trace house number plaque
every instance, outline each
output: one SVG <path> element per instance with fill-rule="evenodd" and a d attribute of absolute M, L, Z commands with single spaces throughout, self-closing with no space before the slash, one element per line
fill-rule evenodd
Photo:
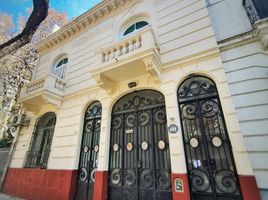
<path fill-rule="evenodd" d="M 178 132 L 178 126 L 175 124 L 170 124 L 168 128 L 169 133 L 174 134 Z"/>

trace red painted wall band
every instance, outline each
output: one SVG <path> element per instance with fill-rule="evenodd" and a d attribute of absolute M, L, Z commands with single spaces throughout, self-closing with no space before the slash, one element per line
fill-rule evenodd
<path fill-rule="evenodd" d="M 172 188 L 173 200 L 178 200 L 176 199 L 183 200 L 190 200 L 190 193 L 189 189 L 188 178 L 187 174 L 172 174 Z M 239 179 L 243 200 L 261 200 L 260 195 L 260 194 L 256 181 L 255 176 L 247 176 L 239 175 Z M 182 180 L 183 182 L 183 192 L 175 192 L 175 179 L 178 178 Z"/>
<path fill-rule="evenodd" d="M 190 200 L 189 186 L 188 182 L 188 178 L 187 174 L 182 174 L 174 173 L 171 175 L 172 187 L 172 192 L 173 200 Z M 177 178 L 179 182 L 182 181 L 182 187 L 179 187 L 175 185 L 175 181 Z M 182 191 L 178 191 L 178 189 L 182 189 Z"/>
<path fill-rule="evenodd" d="M 104 200 L 108 199 L 108 172 L 106 171 L 97 171 L 95 175 L 95 180 L 94 189 L 93 200 Z"/>
<path fill-rule="evenodd" d="M 18 168 L 9 168 L 7 174 L 4 184 L 3 189 L 4 193 L 23 198 L 30 200 L 71 200 L 74 198 L 74 194 L 76 187 L 76 180 L 77 170 L 56 170 L 34 169 Z M 173 200 L 189 200 L 190 198 L 188 179 L 187 174 L 171 174 Z M 258 187 L 254 176 L 247 176 L 239 175 L 240 186 L 243 197 L 244 200 L 261 200 L 260 195 Z M 95 175 L 94 200 L 106 200 L 108 196 L 108 171 L 97 171 Z M 182 191 L 175 191 L 175 188 L 181 189 L 175 185 L 175 180 L 177 179 L 182 182 Z"/>
<path fill-rule="evenodd" d="M 241 190 L 243 196 L 243 200 L 261 200 L 259 190 L 256 181 L 255 176 L 247 176 L 239 175 L 239 179 Z"/>
<path fill-rule="evenodd" d="M 4 193 L 27 199 L 28 200 L 73 200 L 76 178 L 77 170 L 51 170 L 41 169 L 13 168 L 9 168 L 5 180 L 3 188 Z"/>

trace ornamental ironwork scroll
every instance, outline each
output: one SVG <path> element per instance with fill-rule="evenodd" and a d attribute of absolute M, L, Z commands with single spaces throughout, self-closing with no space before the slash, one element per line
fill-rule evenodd
<path fill-rule="evenodd" d="M 112 113 L 111 130 L 110 160 L 109 165 L 109 191 L 108 198 L 111 200 L 123 199 L 124 200 L 153 199 L 151 200 L 171 199 L 171 172 L 169 146 L 167 128 L 164 96 L 160 92 L 149 90 L 141 90 L 129 94 L 118 100 L 118 102 L 114 105 Z"/>
<path fill-rule="evenodd" d="M 93 194 L 95 178 L 95 174 L 97 167 L 98 162 L 99 142 L 101 123 L 102 106 L 101 106 L 100 102 L 96 101 L 89 106 L 86 111 L 84 121 L 84 126 L 81 146 L 79 166 L 78 169 L 78 173 L 76 190 L 75 199 L 78 200 L 89 200 L 93 198 Z"/>
<path fill-rule="evenodd" d="M 232 153 L 232 150 L 228 135 L 220 102 L 216 87 L 213 81 L 203 76 L 192 76 L 184 81 L 178 89 L 178 100 L 181 118 L 181 122 L 183 130 L 183 134 L 186 158 L 192 199 L 211 199 L 215 200 L 228 199 L 232 200 L 237 199 L 242 199 L 239 186 L 238 178 Z"/>

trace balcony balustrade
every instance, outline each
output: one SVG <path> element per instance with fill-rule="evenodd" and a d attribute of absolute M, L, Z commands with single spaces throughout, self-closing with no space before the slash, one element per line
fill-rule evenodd
<path fill-rule="evenodd" d="M 156 40 L 155 35 L 151 27 L 148 27 L 134 33 L 120 41 L 106 48 L 97 51 L 95 57 L 95 67 L 91 70 L 91 74 L 96 80 L 99 86 L 106 90 L 109 93 L 113 93 L 115 88 L 118 83 L 123 81 L 130 80 L 136 77 L 143 76 L 149 74 L 153 78 L 155 82 L 160 82 L 161 66 L 159 52 L 159 48 Z"/>
<path fill-rule="evenodd" d="M 64 80 L 60 79 L 54 75 L 49 75 L 49 76 L 39 79 L 31 81 L 30 83 L 26 85 L 22 94 L 20 100 L 24 105 L 26 107 L 30 110 L 32 110 L 36 109 L 40 106 L 45 103 L 48 103 L 58 107 L 62 106 L 61 105 L 61 101 L 64 94 L 64 90 L 66 85 L 66 83 Z"/>
<path fill-rule="evenodd" d="M 266 0 L 243 0 L 243 6 L 244 6 L 248 16 L 252 24 L 253 24 L 257 21 L 268 17 L 268 1 Z"/>
<path fill-rule="evenodd" d="M 103 51 L 102 50 L 103 63 L 116 59 L 120 58 L 120 56 L 125 55 L 131 52 L 133 52 L 142 47 L 142 44 L 141 35 L 138 34 L 134 36 L 126 39 L 122 41 L 122 42 Z"/>

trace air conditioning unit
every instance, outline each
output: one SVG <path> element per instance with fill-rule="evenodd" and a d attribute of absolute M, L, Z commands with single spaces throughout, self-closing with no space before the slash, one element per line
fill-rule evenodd
<path fill-rule="evenodd" d="M 17 114 L 19 115 L 15 115 L 12 119 L 11 125 L 14 126 L 18 126 L 25 125 L 25 114 Z"/>

